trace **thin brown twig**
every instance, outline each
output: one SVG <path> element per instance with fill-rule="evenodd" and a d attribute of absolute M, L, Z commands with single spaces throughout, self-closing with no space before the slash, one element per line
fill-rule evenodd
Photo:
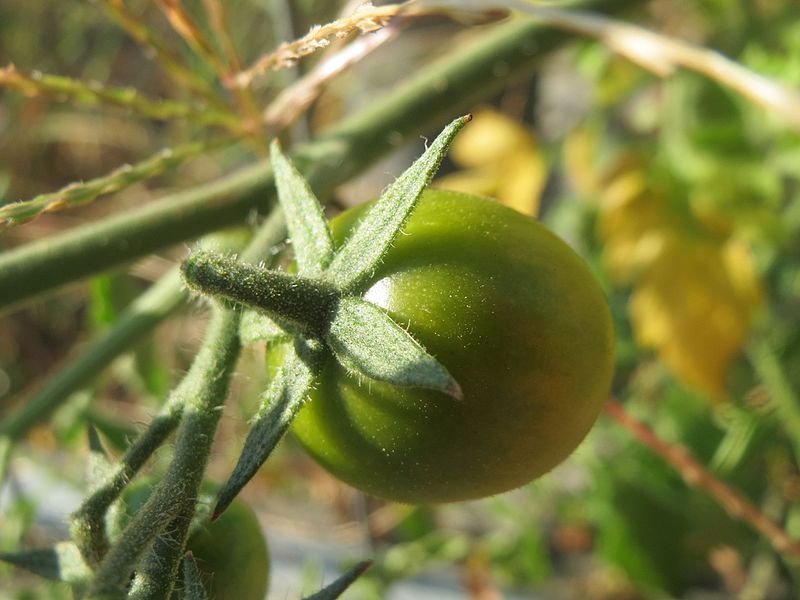
<path fill-rule="evenodd" d="M 242 67 L 238 51 L 228 32 L 228 23 L 227 14 L 225 8 L 220 0 L 204 0 L 205 9 L 208 16 L 211 27 L 221 47 L 230 71 L 239 71 Z"/>
<path fill-rule="evenodd" d="M 357 39 L 342 49 L 326 57 L 307 74 L 279 94 L 266 108 L 262 114 L 262 121 L 272 133 L 285 129 L 307 110 L 319 95 L 325 84 L 342 72 L 397 35 L 400 27 L 388 26 L 370 36 Z"/>
<path fill-rule="evenodd" d="M 314 26 L 307 34 L 296 40 L 282 43 L 276 50 L 263 56 L 245 70 L 239 72 L 224 83 L 230 87 L 248 87 L 254 78 L 270 70 L 279 70 L 293 65 L 301 58 L 309 55 L 329 45 L 331 37 L 342 38 L 354 32 L 366 33 L 376 31 L 386 26 L 391 18 L 397 15 L 407 7 L 407 2 L 376 7 L 367 2 L 352 14 L 327 24 Z"/>
<path fill-rule="evenodd" d="M 606 406 L 606 412 L 619 424 L 641 442 L 673 466 L 690 486 L 702 489 L 710 495 L 733 517 L 745 522 L 768 539 L 776 550 L 795 560 L 800 559 L 800 541 L 793 540 L 782 527 L 769 518 L 754 504 L 736 490 L 718 478 L 692 456 L 685 447 L 664 441 L 647 425 L 630 414 L 618 401 L 611 399 Z"/>
<path fill-rule="evenodd" d="M 156 0 L 156 4 L 160 7 L 171 26 L 184 40 L 195 53 L 209 64 L 215 71 L 220 81 L 227 81 L 231 76 L 234 68 L 226 56 L 220 54 L 214 45 L 200 28 L 195 21 L 186 11 L 181 0 Z M 241 115 L 244 121 L 243 129 L 247 130 L 257 151 L 263 154 L 269 152 L 262 136 L 258 135 L 258 109 L 253 98 L 248 91 L 239 89 L 234 94 Z M 224 26 L 224 11 L 219 7 L 212 15 L 212 22 L 215 14 L 220 27 Z M 222 37 L 229 39 L 225 32 Z"/>
<path fill-rule="evenodd" d="M 219 56 L 213 45 L 184 8 L 181 0 L 156 0 L 156 3 L 162 11 L 173 29 L 181 36 L 197 55 L 207 62 L 217 73 L 222 78 L 227 72 L 227 67 L 224 60 Z"/>

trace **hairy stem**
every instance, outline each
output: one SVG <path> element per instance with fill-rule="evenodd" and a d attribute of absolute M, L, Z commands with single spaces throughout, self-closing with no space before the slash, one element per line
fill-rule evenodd
<path fill-rule="evenodd" d="M 164 478 L 125 530 L 120 539 L 102 558 L 89 596 L 99 598 L 105 595 L 121 593 L 139 557 L 167 526 L 186 515 L 191 519 L 230 379 L 240 348 L 238 332 L 241 313 L 215 306 L 214 316 L 206 334 L 203 344 L 188 373 L 168 402 L 182 419 L 172 462 Z M 94 559 L 99 558 L 91 552 L 101 545 L 106 536 L 99 537 L 96 532 L 103 529 L 104 511 L 97 510 L 105 503 L 106 509 L 117 496 L 128 479 L 123 474 L 108 481 L 105 493 L 102 488 L 86 501 L 73 519 L 72 530 L 75 539 L 85 541 L 80 549 Z M 269 254 L 269 249 L 283 238 L 285 226 L 281 213 L 275 212 L 261 227 L 242 255 L 242 259 L 251 262 L 260 261 Z M 186 531 L 176 530 L 179 535 L 178 544 L 183 545 Z M 170 573 L 174 566 L 168 561 L 163 567 Z M 181 556 L 177 554 L 173 558 L 179 564 Z M 90 510 L 83 509 L 94 502 Z"/>
<path fill-rule="evenodd" d="M 134 566 L 143 552 L 165 527 L 187 511 L 187 505 L 193 509 L 225 398 L 230 377 L 239 354 L 239 341 L 238 337 L 239 313 L 216 307 L 213 319 L 208 329 L 204 343 L 185 380 L 183 418 L 178 434 L 174 456 L 166 475 L 145 504 L 133 518 L 121 537 L 108 551 L 100 564 L 90 591 L 90 596 L 118 593 L 124 590 Z"/>
<path fill-rule="evenodd" d="M 88 564 L 98 564 L 109 550 L 105 527 L 105 513 L 127 484 L 155 451 L 178 426 L 187 404 L 200 395 L 208 392 L 207 388 L 214 382 L 215 373 L 208 369 L 214 364 L 208 356 L 209 348 L 219 341 L 207 336 L 206 341 L 187 375 L 172 393 L 161 412 L 142 435 L 131 446 L 112 472 L 83 503 L 72 517 L 71 524 L 72 535 Z M 268 250 L 283 239 L 285 232 L 285 224 L 281 214 L 275 210 L 259 229 L 243 255 L 247 260 L 258 261 L 268 255 Z"/>

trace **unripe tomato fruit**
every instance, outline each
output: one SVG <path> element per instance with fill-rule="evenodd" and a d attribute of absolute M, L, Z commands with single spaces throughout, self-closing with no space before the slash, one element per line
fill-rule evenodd
<path fill-rule="evenodd" d="M 192 531 L 187 541 L 186 550 L 192 552 L 208 597 L 213 599 L 254 600 L 264 600 L 269 586 L 270 562 L 269 550 L 257 516 L 247 503 L 237 497 L 215 522 L 204 522 Z M 132 516 L 141 508 L 150 496 L 154 482 L 146 480 L 125 489 L 123 494 L 128 514 Z M 211 486 L 204 486 L 204 491 L 211 492 Z M 207 499 L 213 502 L 213 495 Z"/>
<path fill-rule="evenodd" d="M 614 332 L 606 298 L 583 259 L 537 221 L 488 199 L 451 192 L 427 191 L 390 252 L 363 288 L 364 298 L 382 307 L 450 371 L 465 392 L 462 401 L 428 390 L 400 388 L 351 376 L 331 358 L 324 368 L 319 384 L 293 423 L 294 434 L 317 461 L 338 478 L 372 495 L 411 504 L 457 501 L 483 497 L 516 488 L 545 473 L 567 457 L 583 439 L 598 416 L 609 392 L 614 360 Z M 361 207 L 345 212 L 331 222 L 336 243 L 341 244 L 365 210 Z"/>

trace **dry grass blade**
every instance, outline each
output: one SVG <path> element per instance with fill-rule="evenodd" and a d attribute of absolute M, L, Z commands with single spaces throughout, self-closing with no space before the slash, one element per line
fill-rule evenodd
<path fill-rule="evenodd" d="M 217 40 L 221 47 L 228 65 L 231 70 L 237 71 L 241 70 L 241 62 L 234 43 L 228 33 L 227 16 L 225 8 L 220 0 L 204 0 L 205 10 L 209 17 L 209 21 Z"/>
<path fill-rule="evenodd" d="M 231 87 L 247 88 L 256 77 L 270 70 L 279 70 L 293 65 L 300 59 L 328 46 L 331 37 L 342 38 L 354 32 L 366 33 L 376 31 L 386 26 L 391 18 L 401 13 L 409 4 L 404 3 L 375 7 L 367 3 L 356 10 L 353 14 L 324 25 L 316 25 L 304 36 L 294 41 L 282 43 L 276 50 L 258 59 L 253 65 L 230 78 L 225 83 Z"/>
<path fill-rule="evenodd" d="M 212 43 L 208 39 L 192 18 L 185 10 L 180 0 L 156 0 L 156 4 L 160 7 L 173 29 L 182 37 L 193 50 L 198 55 L 211 65 L 218 74 L 225 74 L 227 70 L 224 60 L 219 56 Z"/>
<path fill-rule="evenodd" d="M 195 107 L 187 103 L 171 100 L 152 100 L 143 96 L 134 88 L 108 87 L 99 82 L 86 82 L 66 77 L 37 72 L 27 73 L 20 71 L 13 64 L 0 69 L 0 86 L 16 90 L 29 97 L 40 96 L 52 97 L 60 101 L 69 101 L 79 103 L 112 105 L 128 109 L 143 117 L 159 120 L 185 119 L 201 125 L 216 125 L 237 132 L 241 127 L 240 121 L 235 115 L 203 107 Z"/>
<path fill-rule="evenodd" d="M 273 134 L 284 129 L 290 125 L 311 106 L 328 82 L 398 34 L 399 28 L 390 25 L 370 36 L 357 39 L 340 50 L 326 57 L 306 75 L 280 93 L 263 112 L 262 121 Z"/>
<path fill-rule="evenodd" d="M 211 105 L 220 110 L 225 111 L 230 109 L 226 103 L 214 90 L 209 83 L 193 72 L 175 52 L 153 34 L 153 30 L 125 5 L 124 0 L 101 0 L 107 15 L 141 45 L 155 54 L 156 61 L 177 84 L 193 91 L 204 99 Z"/>
<path fill-rule="evenodd" d="M 211 9 L 209 13 L 216 24 L 217 36 L 228 42 L 222 44 L 234 58 L 233 62 L 219 52 L 215 46 L 193 19 L 186 11 L 181 0 L 155 0 L 172 27 L 186 42 L 193 51 L 213 68 L 220 80 L 227 81 L 230 77 L 233 69 L 238 69 L 238 61 L 235 57 L 235 51 L 224 27 L 224 12 L 221 5 L 206 2 L 206 6 Z M 262 138 L 258 136 L 258 109 L 252 96 L 246 90 L 238 89 L 235 92 L 236 101 L 245 120 L 244 130 L 251 135 L 257 150 L 266 152 L 266 146 Z"/>
<path fill-rule="evenodd" d="M 91 202 L 101 195 L 119 191 L 133 184 L 158 175 L 179 165 L 189 159 L 213 149 L 233 142 L 236 138 L 224 138 L 211 142 L 202 142 L 186 144 L 172 149 L 165 149 L 138 163 L 131 165 L 123 165 L 106 175 L 89 181 L 72 183 L 58 191 L 40 195 L 30 200 L 12 203 L 0 206 L 0 230 L 12 227 L 32 220 L 45 212 L 51 212 Z"/>
<path fill-rule="evenodd" d="M 667 77 L 680 67 L 695 71 L 734 90 L 783 119 L 795 129 L 800 129 L 800 92 L 756 73 L 715 51 L 607 17 L 589 13 L 531 4 L 520 0 L 506 0 L 502 5 L 538 18 L 553 26 L 596 38 L 611 49 L 660 77 Z"/>

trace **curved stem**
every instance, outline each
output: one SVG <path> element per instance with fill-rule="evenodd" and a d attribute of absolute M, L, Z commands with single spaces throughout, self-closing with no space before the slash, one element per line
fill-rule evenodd
<path fill-rule="evenodd" d="M 177 427 L 184 413 L 186 405 L 202 394 L 209 394 L 215 384 L 214 362 L 209 356 L 215 346 L 224 345 L 209 333 L 200 352 L 187 375 L 172 393 L 161 412 L 142 435 L 131 446 L 112 472 L 83 503 L 73 515 L 71 521 L 72 536 L 88 564 L 98 564 L 109 550 L 105 526 L 105 514 L 124 488 L 154 452 Z M 268 253 L 269 249 L 282 240 L 285 234 L 285 226 L 282 214 L 276 211 L 261 226 L 243 253 L 243 259 L 253 262 L 263 259 Z"/>
<path fill-rule="evenodd" d="M 177 517 L 193 510 L 227 392 L 228 383 L 239 353 L 238 325 L 240 313 L 216 308 L 203 345 L 182 385 L 184 405 L 182 423 L 179 430 L 174 457 L 165 476 L 146 503 L 133 518 L 121 537 L 108 551 L 100 564 L 90 591 L 90 596 L 119 593 L 125 588 L 132 570 L 145 548 L 156 539 L 159 533 Z"/>
<path fill-rule="evenodd" d="M 105 541 L 104 516 L 107 509 L 152 451 L 149 444 L 133 464 L 124 460 L 109 480 L 83 504 L 72 520 L 72 533 L 82 552 L 93 565 L 102 559 L 91 589 L 91 597 L 121 593 L 133 567 L 148 545 L 171 523 L 185 515 L 191 518 L 230 380 L 240 349 L 238 332 L 241 312 L 226 311 L 217 305 L 202 346 L 187 375 L 171 396 L 165 411 L 171 418 L 167 423 L 173 427 L 177 419 L 182 419 L 173 459 L 165 477 L 142 508 L 133 519 L 113 548 L 108 549 Z M 262 225 L 242 255 L 242 259 L 251 262 L 262 260 L 268 255 L 270 248 L 284 238 L 285 226 L 282 215 L 276 211 Z M 157 422 L 148 429 L 144 437 L 161 427 Z M 178 531 L 180 545 L 184 543 L 185 533 Z M 179 563 L 182 555 L 177 554 L 172 558 Z M 172 565 L 165 565 L 166 572 L 171 572 Z"/>

